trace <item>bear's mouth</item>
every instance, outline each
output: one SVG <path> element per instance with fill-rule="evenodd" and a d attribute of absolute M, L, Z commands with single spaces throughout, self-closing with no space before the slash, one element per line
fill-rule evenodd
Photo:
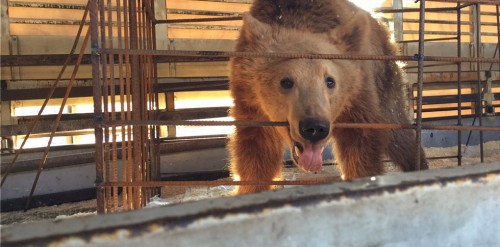
<path fill-rule="evenodd" d="M 322 153 L 324 149 L 324 144 L 311 144 L 307 143 L 303 144 L 296 141 L 292 141 L 292 145 L 291 156 L 295 164 L 300 168 L 306 171 L 314 172 L 322 170 L 323 159 L 322 161 Z"/>

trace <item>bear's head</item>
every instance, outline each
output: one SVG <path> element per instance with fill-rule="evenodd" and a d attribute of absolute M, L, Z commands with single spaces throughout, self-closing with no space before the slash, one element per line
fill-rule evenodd
<path fill-rule="evenodd" d="M 233 77 L 245 77 L 243 80 L 255 98 L 251 99 L 267 116 L 272 121 L 285 121 L 289 123 L 289 128 L 277 128 L 284 139 L 288 141 L 295 163 L 301 168 L 307 171 L 319 171 L 322 166 L 322 151 L 330 139 L 332 131 L 332 124 L 351 107 L 353 99 L 360 96 L 363 85 L 363 72 L 359 63 L 345 60 L 337 60 L 286 58 L 245 58 L 241 57 L 233 59 Z M 352 38 L 352 28 L 338 27 L 329 32 L 317 33 L 283 27 L 262 22 L 246 13 L 237 50 L 251 52 L 282 53 L 339 54 L 347 53 L 351 46 L 344 41 Z M 357 37 L 356 42 L 360 41 L 363 37 Z"/>

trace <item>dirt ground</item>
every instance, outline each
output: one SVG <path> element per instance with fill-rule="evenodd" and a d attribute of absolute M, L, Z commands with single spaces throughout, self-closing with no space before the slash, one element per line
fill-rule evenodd
<path fill-rule="evenodd" d="M 0 225 L 20 224 L 43 220 L 59 220 L 70 217 L 81 217 L 96 214 L 96 200 L 90 200 L 77 203 L 71 203 L 47 207 L 42 207 L 30 210 L 26 212 L 21 211 L 0 213 Z M 210 198 L 229 196 L 233 188 L 230 186 L 219 186 L 217 187 L 185 187 L 162 189 L 162 193 L 161 197 L 153 197 L 148 207 L 154 207 L 163 205 Z M 426 148 L 425 151 L 429 161 L 430 169 L 437 169 L 457 166 L 457 159 L 432 159 L 432 157 L 452 156 L 457 154 L 457 147 L 449 148 Z M 325 166 L 324 171 L 317 174 L 306 174 L 301 172 L 296 168 L 286 168 L 284 174 L 284 178 L 288 180 L 296 180 L 313 176 L 315 177 L 326 176 L 339 176 L 338 169 L 336 166 Z M 500 161 L 500 141 L 490 142 L 484 144 L 484 163 Z M 472 146 L 466 147 L 462 147 L 463 154 L 462 165 L 471 165 L 480 163 L 480 152 L 479 146 Z M 395 167 L 391 164 L 387 162 L 386 167 L 387 173 L 399 172 L 399 169 Z"/>

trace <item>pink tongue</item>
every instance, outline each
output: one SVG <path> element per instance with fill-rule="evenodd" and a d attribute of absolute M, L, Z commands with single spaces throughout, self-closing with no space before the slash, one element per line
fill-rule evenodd
<path fill-rule="evenodd" d="M 320 171 L 322 168 L 322 162 L 323 164 L 322 155 L 322 146 L 320 145 L 305 145 L 302 153 L 299 158 L 299 166 L 305 170 L 308 171 L 313 171 L 311 172 Z"/>

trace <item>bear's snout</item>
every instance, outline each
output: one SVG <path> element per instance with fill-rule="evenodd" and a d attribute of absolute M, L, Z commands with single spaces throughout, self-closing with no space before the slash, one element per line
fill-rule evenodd
<path fill-rule="evenodd" d="M 299 127 L 300 135 L 305 139 L 309 141 L 314 144 L 315 143 L 325 138 L 329 135 L 330 126 L 329 122 L 324 120 L 312 118 L 309 118 L 299 121 Z"/>

